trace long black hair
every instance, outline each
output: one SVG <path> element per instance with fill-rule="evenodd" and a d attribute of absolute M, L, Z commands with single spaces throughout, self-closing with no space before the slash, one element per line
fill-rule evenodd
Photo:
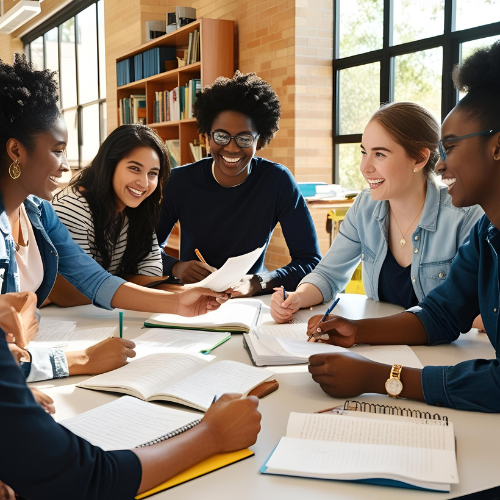
<path fill-rule="evenodd" d="M 126 249 L 116 274 L 122 276 L 129 274 L 137 274 L 137 264 L 151 252 L 154 232 L 159 222 L 160 206 L 164 184 L 169 177 L 170 166 L 164 143 L 155 131 L 144 125 L 136 124 L 132 125 L 123 125 L 114 130 L 102 144 L 96 156 L 86 168 L 70 182 L 69 188 L 81 193 L 87 201 L 92 214 L 96 247 L 105 270 L 109 268 L 113 249 L 117 242 L 124 222 L 124 217 L 128 218 L 129 224 Z M 157 188 L 136 208 L 126 207 L 123 212 L 119 211 L 115 201 L 115 195 L 112 182 L 116 166 L 123 159 L 128 157 L 136 148 L 149 147 L 157 153 L 160 163 Z"/>
<path fill-rule="evenodd" d="M 10 137 L 17 139 L 30 151 L 35 147 L 35 134 L 50 130 L 53 125 L 60 117 L 60 112 L 57 103 L 59 99 L 56 80 L 54 72 L 48 70 L 40 71 L 35 70 L 32 64 L 28 63 L 24 55 L 16 53 L 12 66 L 0 60 L 0 144 L 1 150 L 0 155 L 0 176 L 6 168 L 9 163 L 5 146 Z"/>

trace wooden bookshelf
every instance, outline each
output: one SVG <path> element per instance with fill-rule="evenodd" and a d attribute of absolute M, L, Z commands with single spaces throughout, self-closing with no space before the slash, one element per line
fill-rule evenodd
<path fill-rule="evenodd" d="M 146 94 L 146 124 L 155 130 L 164 140 L 179 139 L 180 143 L 180 164 L 186 164 L 194 161 L 188 144 L 198 137 L 197 120 L 193 118 L 158 123 L 154 123 L 154 110 L 155 92 L 163 91 L 186 85 L 189 80 L 196 78 L 200 78 L 202 87 L 213 83 L 218 76 L 232 77 L 234 73 L 234 21 L 207 19 L 201 19 L 171 33 L 155 39 L 121 55 L 115 60 L 118 62 L 155 47 L 173 46 L 180 50 L 188 47 L 189 34 L 199 29 L 200 35 L 200 61 L 121 86 L 117 88 L 117 115 L 120 111 L 119 106 L 120 99 L 127 98 L 134 94 Z M 173 256 L 179 257 L 180 231 L 178 224 L 171 233 L 165 249 Z"/>
<path fill-rule="evenodd" d="M 197 124 L 196 119 L 192 118 L 158 123 L 154 123 L 154 109 L 155 93 L 186 85 L 189 80 L 196 78 L 200 78 L 202 87 L 213 83 L 218 76 L 232 77 L 234 73 L 234 21 L 207 19 L 201 19 L 173 32 L 146 43 L 120 56 L 115 60 L 118 62 L 155 47 L 172 46 L 176 47 L 180 50 L 188 46 L 189 34 L 199 29 L 200 35 L 200 61 L 121 86 L 117 88 L 117 103 L 133 94 L 146 94 L 146 124 L 155 130 L 164 140 L 171 139 L 180 139 L 180 164 L 185 164 L 194 161 L 188 144 L 198 137 Z M 121 111 L 117 105 L 117 115 Z"/>

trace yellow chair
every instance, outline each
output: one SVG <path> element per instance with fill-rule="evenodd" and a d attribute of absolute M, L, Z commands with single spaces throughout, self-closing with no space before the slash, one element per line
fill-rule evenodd
<path fill-rule="evenodd" d="M 345 217 L 348 208 L 338 208 L 329 210 L 327 216 L 326 230 L 330 235 L 330 247 L 335 237 L 338 235 L 340 225 Z M 345 293 L 361 294 L 365 296 L 365 293 L 362 281 L 362 264 L 360 263 L 354 272 L 348 285 L 346 286 Z"/>

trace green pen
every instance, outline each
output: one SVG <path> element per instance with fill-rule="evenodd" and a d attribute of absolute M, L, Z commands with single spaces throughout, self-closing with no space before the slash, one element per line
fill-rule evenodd
<path fill-rule="evenodd" d="M 121 310 L 119 313 L 119 330 L 120 338 L 122 338 L 123 332 L 123 313 Z"/>

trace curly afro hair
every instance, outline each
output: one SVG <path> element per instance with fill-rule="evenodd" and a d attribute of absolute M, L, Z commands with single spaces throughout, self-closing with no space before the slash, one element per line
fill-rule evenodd
<path fill-rule="evenodd" d="M 57 103 L 59 98 L 55 72 L 47 70 L 41 71 L 34 70 L 32 63 L 28 63 L 24 55 L 16 53 L 12 66 L 0 60 L 0 140 L 3 148 L 2 155 L 6 155 L 5 145 L 9 138 L 17 138 L 27 149 L 34 149 L 34 134 L 49 130 L 56 119 L 61 115 Z"/>
<path fill-rule="evenodd" d="M 452 76 L 455 87 L 460 91 L 467 92 L 466 96 L 458 103 L 457 108 L 465 112 L 468 116 L 477 121 L 482 129 L 496 128 L 500 127 L 500 41 L 496 41 L 492 46 L 477 50 L 460 65 L 455 67 Z"/>
<path fill-rule="evenodd" d="M 270 85 L 253 73 L 243 74 L 237 70 L 232 79 L 221 77 L 217 78 L 213 84 L 205 87 L 197 94 L 193 109 L 193 115 L 198 119 L 198 129 L 201 134 L 209 134 L 215 119 L 223 111 L 235 111 L 250 117 L 259 135 L 259 149 L 266 147 L 279 129 L 278 125 L 281 112 L 278 97 Z"/>

